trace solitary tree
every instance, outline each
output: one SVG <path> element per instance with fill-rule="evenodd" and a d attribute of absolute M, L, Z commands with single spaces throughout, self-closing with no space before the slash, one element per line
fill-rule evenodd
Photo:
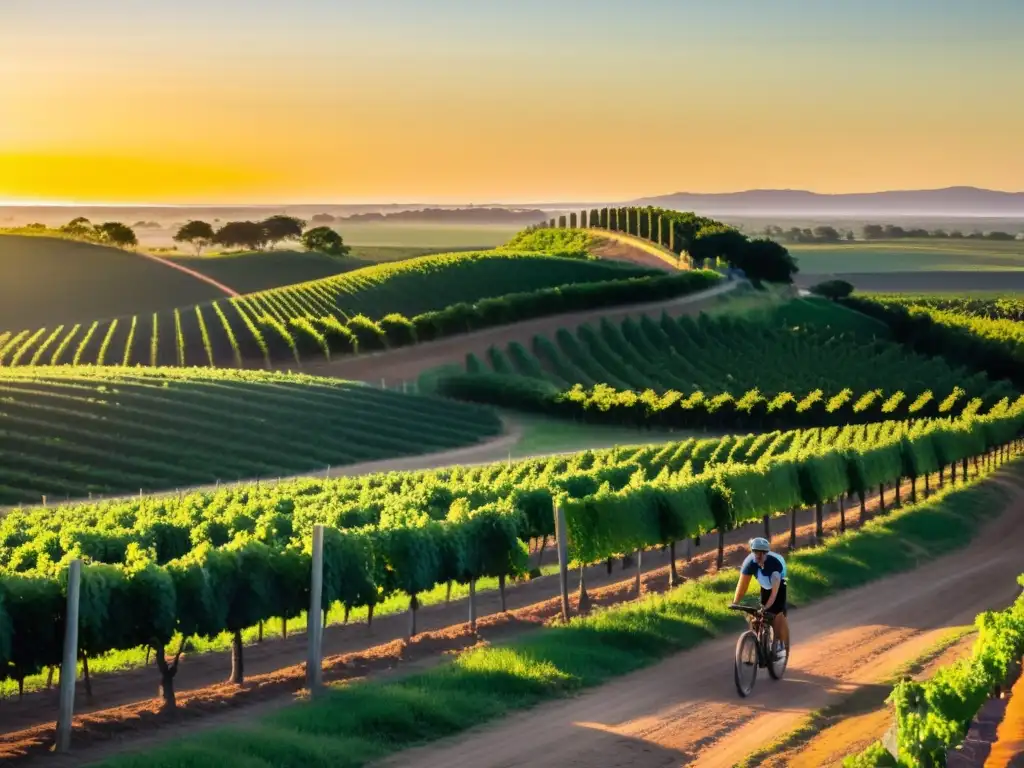
<path fill-rule="evenodd" d="M 848 297 L 854 292 L 854 287 L 849 281 L 837 280 L 824 281 L 813 286 L 809 289 L 811 293 L 836 301 L 839 299 Z"/>
<path fill-rule="evenodd" d="M 207 247 L 214 241 L 215 235 L 212 225 L 205 221 L 191 220 L 180 227 L 176 234 L 173 237 L 173 241 L 181 243 L 189 243 L 195 250 L 197 256 L 201 255 L 203 248 Z"/>
<path fill-rule="evenodd" d="M 267 240 L 271 247 L 284 240 L 302 238 L 305 222 L 297 218 L 284 215 L 275 215 L 263 221 L 262 224 L 266 232 Z"/>
<path fill-rule="evenodd" d="M 84 217 L 77 217 L 69 222 L 61 228 L 63 232 L 72 237 L 81 238 L 90 236 L 94 234 L 94 230 L 90 221 Z"/>
<path fill-rule="evenodd" d="M 350 248 L 344 244 L 342 236 L 337 232 L 329 227 L 321 226 L 309 230 L 303 234 L 302 241 L 305 248 L 310 251 L 336 256 L 344 256 L 350 252 Z"/>
<path fill-rule="evenodd" d="M 266 245 L 268 238 L 263 224 L 250 221 L 226 222 L 216 233 L 214 237 L 214 242 L 225 247 L 239 247 L 254 250 L 262 250 Z"/>
<path fill-rule="evenodd" d="M 135 247 L 138 243 L 137 237 L 132 229 L 126 225 L 120 222 L 107 222 L 96 226 L 95 229 L 101 241 L 107 243 L 120 247 Z"/>

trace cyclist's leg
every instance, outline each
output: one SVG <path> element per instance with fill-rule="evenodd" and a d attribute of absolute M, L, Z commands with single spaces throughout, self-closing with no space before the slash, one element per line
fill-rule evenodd
<path fill-rule="evenodd" d="M 788 654 L 790 647 L 790 639 L 788 623 L 786 615 L 782 612 L 774 615 L 772 624 L 775 635 L 782 643 Z"/>
<path fill-rule="evenodd" d="M 790 647 L 790 637 L 787 616 L 787 589 L 785 583 L 780 588 L 775 601 L 770 612 L 773 630 L 776 639 L 782 642 L 783 646 L 788 654 Z M 771 594 L 765 590 L 761 593 L 763 602 L 767 599 L 764 593 Z"/>

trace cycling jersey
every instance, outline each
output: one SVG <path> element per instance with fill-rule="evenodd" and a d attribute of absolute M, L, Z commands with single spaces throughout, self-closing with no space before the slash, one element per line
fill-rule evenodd
<path fill-rule="evenodd" d="M 775 573 L 779 573 L 781 579 L 785 583 L 787 572 L 785 562 L 781 555 L 771 552 L 767 552 L 763 566 L 758 566 L 753 554 L 748 555 L 741 567 L 741 574 L 755 577 L 762 589 L 772 590 L 771 576 Z"/>
<path fill-rule="evenodd" d="M 775 601 L 772 606 L 771 613 L 787 613 L 786 596 L 787 598 L 786 581 L 787 570 L 784 558 L 776 553 L 770 552 L 766 554 L 763 566 L 758 565 L 752 553 L 746 558 L 741 566 L 741 574 L 755 577 L 761 589 L 761 602 L 763 606 L 770 597 L 772 586 L 771 579 L 773 574 L 778 573 L 781 579 L 780 586 Z"/>

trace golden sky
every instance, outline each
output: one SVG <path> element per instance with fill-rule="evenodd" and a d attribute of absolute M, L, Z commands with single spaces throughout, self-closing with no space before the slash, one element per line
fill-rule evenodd
<path fill-rule="evenodd" d="M 172 203 L 325 202 L 511 202 L 615 200 L 674 191 L 714 192 L 756 188 L 798 188 L 829 192 L 970 185 L 1013 190 L 1024 188 L 1024 4 L 1018 0 L 863 2 L 643 0 L 523 0 L 507 4 L 446 0 L 296 0 L 290 4 L 235 0 L 0 0 L 0 201 Z"/>

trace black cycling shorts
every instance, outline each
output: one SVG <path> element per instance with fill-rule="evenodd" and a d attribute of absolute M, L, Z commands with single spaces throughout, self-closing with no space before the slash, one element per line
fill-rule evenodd
<path fill-rule="evenodd" d="M 784 581 L 779 587 L 778 593 L 775 600 L 772 605 L 770 610 L 765 612 L 769 614 L 778 614 L 787 615 L 787 588 Z M 771 594 L 771 590 L 761 588 L 761 604 L 765 605 L 769 599 Z"/>

